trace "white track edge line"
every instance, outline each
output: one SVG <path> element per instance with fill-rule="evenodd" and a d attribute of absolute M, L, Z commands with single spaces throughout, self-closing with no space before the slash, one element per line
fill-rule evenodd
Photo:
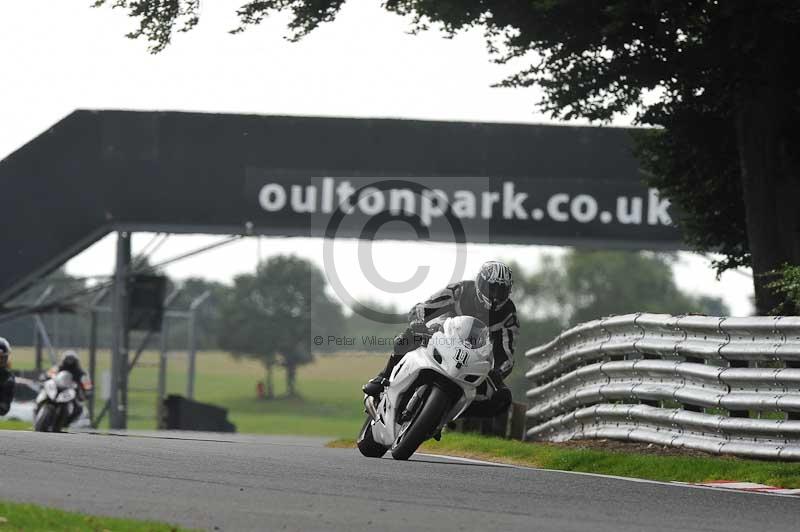
<path fill-rule="evenodd" d="M 673 487 L 679 487 L 720 491 L 730 493 L 749 494 L 788 498 L 796 500 L 800 499 L 798 495 L 779 493 L 764 491 L 755 491 L 741 490 L 674 481 L 659 481 L 655 480 L 594 473 L 541 468 L 508 464 L 441 454 L 415 453 L 416 456 L 436 457 L 441 458 L 468 463 L 498 466 L 517 469 L 548 472 L 620 480 L 630 482 L 642 483 Z"/>

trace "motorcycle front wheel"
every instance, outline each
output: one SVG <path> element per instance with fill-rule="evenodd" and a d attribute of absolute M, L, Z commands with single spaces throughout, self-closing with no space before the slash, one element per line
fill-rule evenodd
<path fill-rule="evenodd" d="M 373 458 L 380 458 L 385 454 L 388 448 L 380 444 L 375 441 L 372 432 L 372 416 L 367 415 L 365 422 L 359 434 L 357 441 L 357 446 L 362 455 Z"/>
<path fill-rule="evenodd" d="M 423 404 L 419 407 L 416 414 L 401 430 L 400 434 L 393 444 L 391 451 L 392 457 L 397 460 L 407 460 L 425 440 L 432 436 L 450 406 L 450 399 L 444 390 L 434 385 Z"/>
<path fill-rule="evenodd" d="M 41 432 L 50 432 L 55 424 L 56 410 L 54 405 L 49 403 L 41 406 L 39 412 L 38 412 L 34 422 L 34 431 Z"/>

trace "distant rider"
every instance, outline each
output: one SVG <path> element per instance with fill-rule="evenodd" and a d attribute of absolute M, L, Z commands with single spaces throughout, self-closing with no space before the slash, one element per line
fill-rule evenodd
<path fill-rule="evenodd" d="M 11 351 L 10 343 L 4 338 L 0 337 L 0 415 L 6 415 L 10 409 L 11 404 L 13 400 L 15 389 L 15 378 L 9 369 L 9 359 Z"/>
<path fill-rule="evenodd" d="M 53 377 L 61 371 L 67 371 L 72 374 L 73 380 L 77 386 L 77 399 L 75 402 L 73 411 L 66 424 L 68 426 L 79 418 L 83 411 L 82 403 L 92 391 L 92 383 L 85 371 L 81 368 L 80 359 L 75 351 L 69 350 L 62 353 L 61 360 L 58 366 L 53 368 L 48 372 L 49 376 Z"/>
<path fill-rule="evenodd" d="M 515 306 L 510 297 L 513 282 L 511 269 L 500 261 L 490 261 L 483 264 L 475 280 L 466 280 L 448 286 L 425 301 L 414 306 L 409 314 L 410 326 L 394 340 L 393 351 L 385 368 L 362 388 L 367 395 L 378 396 L 388 384 L 388 379 L 393 369 L 405 354 L 422 345 L 431 332 L 424 323 L 446 313 L 470 316 L 480 319 L 488 326 L 493 347 L 494 365 L 490 378 L 496 389 L 490 401 L 474 402 L 466 412 L 464 416 L 483 417 L 493 416 L 508 407 L 511 401 L 511 392 L 503 381 L 512 371 L 514 363 L 514 343 L 519 327 Z"/>

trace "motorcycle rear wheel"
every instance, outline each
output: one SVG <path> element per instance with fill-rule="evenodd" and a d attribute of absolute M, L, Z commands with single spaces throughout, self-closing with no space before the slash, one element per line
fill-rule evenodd
<path fill-rule="evenodd" d="M 37 413 L 34 424 L 34 431 L 41 432 L 51 432 L 55 423 L 56 411 L 54 404 L 46 404 L 41 406 L 41 410 Z"/>
<path fill-rule="evenodd" d="M 418 412 L 395 442 L 391 450 L 392 457 L 397 460 L 407 460 L 418 448 L 423 442 L 432 436 L 450 406 L 450 399 L 444 390 L 434 385 L 424 402 L 419 408 Z"/>
<path fill-rule="evenodd" d="M 380 458 L 385 454 L 388 448 L 379 443 L 375 442 L 372 432 L 372 416 L 367 415 L 365 422 L 359 434 L 357 441 L 357 446 L 362 455 L 373 458 Z"/>

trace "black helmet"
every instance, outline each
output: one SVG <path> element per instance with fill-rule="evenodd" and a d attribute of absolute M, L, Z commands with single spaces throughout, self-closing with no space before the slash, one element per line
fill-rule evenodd
<path fill-rule="evenodd" d="M 4 338 L 0 337 L 0 368 L 5 368 L 8 366 L 8 362 L 9 356 L 11 352 L 11 346 L 9 342 Z"/>
<path fill-rule="evenodd" d="M 69 350 L 62 353 L 61 357 L 60 368 L 63 370 L 74 370 L 80 368 L 80 360 L 76 352 L 71 350 Z"/>
<path fill-rule="evenodd" d="M 498 261 L 489 261 L 482 265 L 475 281 L 477 298 L 488 310 L 497 310 L 509 299 L 513 282 L 511 269 L 503 263 Z"/>

